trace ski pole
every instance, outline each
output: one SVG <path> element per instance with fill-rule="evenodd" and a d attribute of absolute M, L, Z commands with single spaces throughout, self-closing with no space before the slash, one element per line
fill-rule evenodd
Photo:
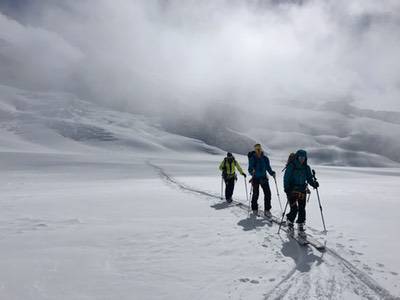
<path fill-rule="evenodd" d="M 279 225 L 278 232 L 277 232 L 279 235 L 280 231 L 283 221 L 284 217 L 289 201 L 287 200 L 284 211 L 283 210 L 281 221 Z"/>
<path fill-rule="evenodd" d="M 221 196 L 220 197 L 222 201 L 223 199 L 223 178 L 221 175 Z"/>
<path fill-rule="evenodd" d="M 323 226 L 324 228 L 324 232 L 327 232 L 324 219 L 322 207 L 319 194 L 318 188 L 316 188 L 317 196 L 320 210 Z M 312 174 L 315 182 L 316 181 L 317 181 L 316 175 L 314 174 L 316 174 L 315 170 L 312 170 Z"/>
<path fill-rule="evenodd" d="M 253 185 L 250 179 L 251 185 L 250 192 L 250 196 L 248 200 L 248 217 L 250 214 L 251 206 L 251 202 L 253 191 Z"/>
<path fill-rule="evenodd" d="M 249 202 L 249 199 L 247 186 L 246 177 L 244 177 L 245 189 L 247 202 Z"/>
<path fill-rule="evenodd" d="M 279 192 L 277 182 L 275 175 L 273 178 L 274 178 L 276 188 L 278 200 L 279 200 L 279 203 L 281 211 L 282 213 L 282 206 Z"/>

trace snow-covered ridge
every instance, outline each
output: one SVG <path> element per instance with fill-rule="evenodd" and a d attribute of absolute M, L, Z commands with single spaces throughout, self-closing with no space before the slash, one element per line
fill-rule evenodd
<path fill-rule="evenodd" d="M 112 110 L 79 99 L 72 94 L 60 93 L 36 93 L 0 85 L 0 151 L 26 152 L 87 153 L 94 151 L 103 153 L 127 151 L 134 155 L 144 154 L 157 156 L 161 154 L 176 153 L 183 155 L 187 153 L 223 153 L 220 149 L 245 154 L 256 141 L 262 143 L 270 155 L 282 162 L 286 159 L 288 153 L 302 147 L 309 151 L 312 162 L 323 165 L 377 167 L 395 167 L 400 165 L 400 147 L 397 136 L 400 131 L 400 125 L 397 113 L 390 113 L 386 119 L 386 113 L 358 109 L 346 103 L 332 104 L 327 103 L 317 107 L 304 107 L 291 103 L 290 114 L 285 104 L 271 107 L 271 110 L 254 114 L 244 108 L 233 106 L 229 107 L 229 116 L 241 116 L 227 120 L 223 119 L 225 106 L 216 104 L 213 109 L 199 115 L 178 115 L 162 122 L 156 119 L 130 113 Z"/>
<path fill-rule="evenodd" d="M 312 105 L 299 102 L 283 102 L 278 105 L 271 104 L 268 108 L 261 110 L 256 107 L 250 107 L 247 103 L 239 106 L 225 103 L 214 104 L 196 119 L 196 115 L 184 116 L 167 122 L 166 128 L 178 134 L 197 138 L 225 150 L 232 150 L 245 155 L 255 141 L 262 143 L 269 154 L 282 161 L 286 160 L 288 153 L 300 148 L 308 149 L 313 162 L 324 165 L 367 167 L 391 167 L 400 165 L 400 145 L 398 141 L 398 135 L 400 131 L 400 114 L 395 112 L 376 111 L 357 108 L 345 101 L 333 102 L 322 102 Z"/>
<path fill-rule="evenodd" d="M 177 152 L 184 153 L 221 153 L 218 149 L 207 145 L 201 141 L 168 133 L 158 126 L 156 120 L 151 120 L 142 116 L 116 111 L 112 111 L 78 99 L 72 95 L 63 93 L 35 93 L 0 85 L 0 151 L 84 153 L 91 151 L 107 152 L 112 151 L 130 151 L 137 154 L 144 153 L 149 155 L 153 154 Z"/>

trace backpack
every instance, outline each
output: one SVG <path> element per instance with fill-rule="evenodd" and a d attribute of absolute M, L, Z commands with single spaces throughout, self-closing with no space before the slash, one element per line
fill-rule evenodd
<path fill-rule="evenodd" d="M 247 154 L 249 161 L 251 158 L 252 157 L 255 155 L 255 151 L 254 150 L 247 153 L 249 154 Z"/>
<path fill-rule="evenodd" d="M 225 156 L 223 163 L 223 168 L 222 177 L 225 179 L 229 178 L 228 177 L 227 171 L 227 167 L 226 166 L 228 162 L 228 158 L 226 157 Z M 232 155 L 232 161 L 236 166 L 236 161 L 234 157 Z"/>
<path fill-rule="evenodd" d="M 248 151 L 247 157 L 248 155 L 249 166 L 250 164 L 250 160 L 254 157 L 256 156 L 256 152 L 254 150 L 249 152 Z M 256 169 L 258 164 L 258 160 L 255 161 L 254 169 Z M 262 153 L 264 156 L 263 152 Z"/>
<path fill-rule="evenodd" d="M 287 169 L 287 168 L 290 164 L 294 163 L 296 156 L 297 155 L 293 152 L 291 152 L 288 157 L 287 162 L 284 169 L 283 168 L 282 172 Z"/>

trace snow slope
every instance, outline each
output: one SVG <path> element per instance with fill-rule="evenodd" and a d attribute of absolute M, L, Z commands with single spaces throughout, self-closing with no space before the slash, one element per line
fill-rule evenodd
<path fill-rule="evenodd" d="M 400 112 L 364 110 L 352 105 L 347 100 L 327 102 L 321 99 L 317 104 L 304 103 L 299 101 L 281 101 L 277 105 L 268 101 L 268 107 L 262 110 L 250 101 L 237 105 L 230 103 L 213 103 L 206 109 L 199 107 L 193 110 L 196 112 L 190 115 L 186 113 L 179 117 L 173 116 L 173 120 L 165 121 L 164 127 L 175 133 L 200 139 L 223 149 L 231 150 L 237 153 L 246 154 L 251 146 L 258 142 L 262 143 L 270 155 L 286 159 L 288 154 L 295 148 L 307 148 L 317 163 L 322 165 L 339 166 L 374 167 L 400 167 L 400 145 L 398 138 L 400 131 Z"/>
<path fill-rule="evenodd" d="M 399 275 L 400 263 L 396 252 L 400 245 L 395 231 L 398 226 L 397 204 L 399 169 L 316 167 L 321 183 L 321 193 L 329 234 L 322 235 L 319 212 L 314 194 L 309 204 L 308 217 L 311 233 L 318 239 L 327 241 L 328 252 L 324 253 L 300 246 L 283 235 L 278 237 L 276 225 L 269 226 L 262 218 L 249 218 L 246 209 L 227 206 L 219 200 L 220 178 L 216 169 L 223 152 L 199 141 L 167 133 L 148 119 L 126 113 L 106 110 L 67 95 L 55 93 L 39 94 L 0 86 L 0 270 L 0 299 L 286 299 L 390 299 L 400 296 Z M 235 199 L 246 203 L 242 179 L 237 185 Z M 275 194 L 272 201 L 275 213 L 280 214 Z M 238 155 L 238 160 L 245 166 L 246 158 Z M 278 163 L 274 168 L 278 170 L 283 166 Z"/>

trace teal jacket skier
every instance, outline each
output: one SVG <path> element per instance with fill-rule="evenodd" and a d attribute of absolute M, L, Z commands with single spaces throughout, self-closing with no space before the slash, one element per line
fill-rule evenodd
<path fill-rule="evenodd" d="M 298 150 L 295 155 L 294 161 L 288 163 L 284 176 L 284 189 L 287 194 L 293 191 L 305 192 L 308 184 L 314 187 L 315 184 L 313 178 L 310 167 L 307 163 L 307 152 L 304 150 Z M 299 157 L 304 157 L 304 163 L 299 162 Z"/>
<path fill-rule="evenodd" d="M 289 231 L 289 233 L 293 233 L 293 223 L 297 215 L 297 219 L 296 223 L 298 223 L 299 235 L 305 237 L 305 227 L 306 213 L 305 209 L 306 203 L 306 198 L 307 184 L 308 184 L 315 188 L 319 188 L 319 183 L 314 179 L 309 165 L 307 161 L 307 152 L 304 150 L 298 150 L 295 155 L 293 160 L 288 162 L 284 176 L 284 189 L 287 196 L 288 202 L 290 205 L 290 212 L 286 215 Z"/>

